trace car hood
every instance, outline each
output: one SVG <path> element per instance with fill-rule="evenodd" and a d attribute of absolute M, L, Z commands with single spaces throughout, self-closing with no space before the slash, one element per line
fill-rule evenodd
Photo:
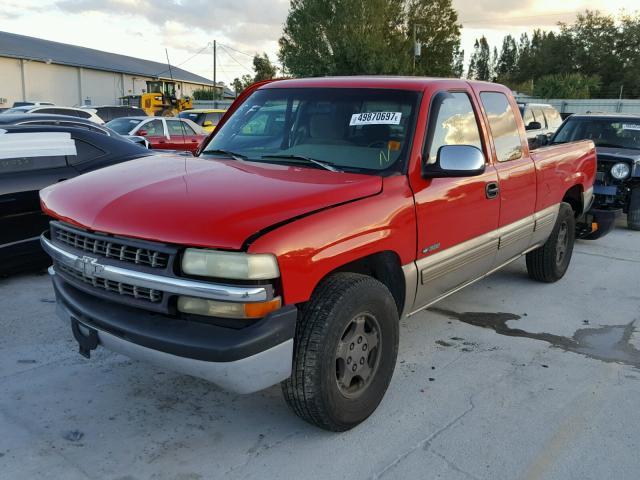
<path fill-rule="evenodd" d="M 629 159 L 637 163 L 640 163 L 640 150 L 632 149 L 617 148 L 605 147 L 597 147 L 596 150 L 598 156 L 604 158 L 613 159 L 611 160 L 622 159 Z"/>
<path fill-rule="evenodd" d="M 216 160 L 170 156 L 152 156 L 116 165 L 80 176 L 43 189 L 40 194 L 44 211 L 55 218 L 95 231 L 183 245 L 238 250 L 248 238 L 268 228 L 312 212 L 379 193 L 382 188 L 382 178 L 375 176 L 333 172 L 312 168 L 230 160 Z"/>

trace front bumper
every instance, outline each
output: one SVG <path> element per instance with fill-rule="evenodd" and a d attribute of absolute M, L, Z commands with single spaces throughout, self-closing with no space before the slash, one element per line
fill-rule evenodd
<path fill-rule="evenodd" d="M 617 218 L 622 215 L 622 209 L 609 209 L 592 207 L 580 220 L 576 226 L 576 237 L 581 239 L 590 240 L 596 240 L 606 235 L 614 229 Z"/>
<path fill-rule="evenodd" d="M 227 390 L 239 393 L 251 393 L 271 386 L 289 377 L 291 373 L 293 350 L 293 337 L 295 332 L 297 309 L 293 306 L 284 307 L 249 326 L 241 329 L 234 329 L 176 318 L 102 300 L 75 288 L 56 275 L 54 267 L 50 267 L 49 272 L 52 278 L 57 301 L 57 314 L 64 321 L 71 324 L 82 351 L 99 345 L 133 358 L 151 362 L 168 369 L 206 379 Z"/>

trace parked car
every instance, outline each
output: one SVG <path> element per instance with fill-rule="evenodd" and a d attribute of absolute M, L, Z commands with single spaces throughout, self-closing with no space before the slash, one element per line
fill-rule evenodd
<path fill-rule="evenodd" d="M 548 104 L 532 103 L 517 103 L 522 116 L 530 148 L 533 149 L 546 145 L 559 126 L 563 123 L 560 113 L 552 106 Z"/>
<path fill-rule="evenodd" d="M 0 126 L 5 125 L 48 125 L 71 126 L 83 128 L 102 133 L 106 135 L 124 138 L 145 148 L 149 147 L 148 141 L 143 137 L 137 136 L 121 135 L 112 130 L 104 125 L 99 125 L 92 121 L 77 117 L 65 115 L 33 113 L 9 113 L 4 115 L 0 115 Z"/>
<path fill-rule="evenodd" d="M 201 127 L 208 133 L 212 132 L 222 117 L 226 110 L 222 109 L 191 109 L 179 113 L 177 117 L 188 119 L 192 121 Z"/>
<path fill-rule="evenodd" d="M 195 152 L 207 136 L 200 127 L 188 119 L 140 116 L 135 117 L 124 117 L 113 120 L 106 125 L 122 135 L 143 136 L 149 143 L 149 148 L 161 150 L 179 150 Z"/>
<path fill-rule="evenodd" d="M 51 106 L 55 105 L 55 104 L 51 102 L 41 101 L 17 101 L 13 103 L 12 107 L 33 106 Z"/>
<path fill-rule="evenodd" d="M 46 264 L 46 256 L 40 246 L 39 235 L 48 228 L 48 219 L 40 209 L 38 191 L 42 188 L 92 170 L 152 154 L 150 151 L 117 136 L 113 137 L 89 129 L 65 126 L 14 126 L 0 125 L 0 273 L 4 274 L 17 270 Z"/>
<path fill-rule="evenodd" d="M 598 166 L 594 189 L 596 206 L 614 212 L 620 210 L 627 215 L 628 227 L 633 230 L 640 230 L 640 114 L 622 114 L 603 113 L 599 114 L 575 114 L 568 118 L 558 130 L 552 140 L 553 145 L 584 139 L 592 140 L 596 146 Z"/>
<path fill-rule="evenodd" d="M 98 124 L 104 124 L 105 122 L 96 114 L 95 110 L 87 108 L 64 107 L 60 106 L 39 106 L 25 105 L 27 106 L 14 107 L 9 109 L 2 113 L 2 115 L 13 113 L 28 113 L 51 114 L 73 116 L 89 120 Z"/>
<path fill-rule="evenodd" d="M 339 431 L 355 427 L 375 410 L 390 383 L 398 349 L 399 319 L 416 312 L 525 255 L 529 277 L 542 282 L 554 282 L 564 277 L 571 259 L 576 227 L 590 205 L 596 169 L 594 142 L 582 141 L 530 152 L 516 102 L 507 88 L 493 83 L 418 78 L 346 77 L 285 80 L 257 84 L 244 91 L 226 114 L 198 159 L 144 159 L 107 168 L 41 191 L 43 210 L 54 219 L 42 242 L 54 261 L 50 272 L 61 317 L 69 324 L 85 357 L 99 345 L 207 379 L 227 389 L 247 394 L 281 382 L 286 401 L 297 415 L 322 428 Z M 260 118 L 283 118 L 266 127 Z M 278 107 L 284 114 L 270 115 Z"/>
<path fill-rule="evenodd" d="M 103 106 L 85 106 L 80 108 L 95 110 L 96 113 L 105 123 L 117 118 L 133 116 L 147 116 L 144 110 L 138 107 L 125 105 L 121 106 L 112 106 L 107 105 Z"/>

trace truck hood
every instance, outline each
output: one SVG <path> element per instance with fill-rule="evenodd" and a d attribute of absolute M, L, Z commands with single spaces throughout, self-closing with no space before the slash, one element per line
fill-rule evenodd
<path fill-rule="evenodd" d="M 333 172 L 312 168 L 230 160 L 216 160 L 167 156 L 152 156 L 104 168 L 46 188 L 40 192 L 44 212 L 63 221 L 94 231 L 182 245 L 238 250 L 249 237 L 265 229 L 312 212 L 380 193 L 383 179 L 375 176 Z"/>
<path fill-rule="evenodd" d="M 634 149 L 615 148 L 607 147 L 597 147 L 596 150 L 598 156 L 603 158 L 607 158 L 613 160 L 619 159 L 623 159 L 630 160 L 637 163 L 640 163 L 640 150 Z"/>

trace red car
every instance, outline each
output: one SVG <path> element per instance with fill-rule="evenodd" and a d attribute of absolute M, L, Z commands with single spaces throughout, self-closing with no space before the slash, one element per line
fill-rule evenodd
<path fill-rule="evenodd" d="M 187 119 L 158 117 L 137 116 L 133 117 L 120 117 L 105 124 L 120 135 L 139 136 L 145 137 L 149 143 L 149 148 L 160 150 L 169 150 L 188 151 L 195 153 L 207 135 L 198 125 Z"/>
<path fill-rule="evenodd" d="M 297 415 L 320 427 L 336 431 L 349 429 L 366 419 L 378 407 L 393 374 L 398 347 L 399 321 L 525 255 L 529 277 L 542 282 L 556 282 L 567 273 L 576 235 L 602 227 L 597 212 L 589 212 L 596 169 L 595 149 L 590 140 L 530 150 L 518 106 L 507 87 L 491 83 L 415 78 L 346 77 L 284 80 L 257 85 L 244 92 L 225 116 L 198 158 L 150 158 L 110 167 L 42 190 L 43 210 L 53 218 L 50 232 L 40 239 L 54 261 L 50 271 L 61 317 L 69 323 L 85 357 L 99 345 L 212 381 L 227 389 L 248 394 L 281 382 L 285 399 Z"/>

